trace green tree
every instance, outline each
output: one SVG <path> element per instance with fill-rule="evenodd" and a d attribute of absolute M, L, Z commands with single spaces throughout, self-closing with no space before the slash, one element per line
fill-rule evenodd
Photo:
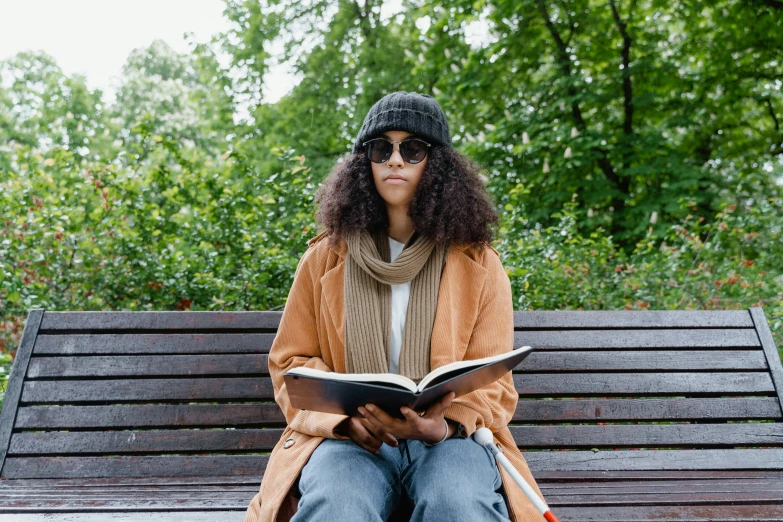
<path fill-rule="evenodd" d="M 227 1 L 226 14 L 236 25 L 222 40 L 244 72 L 243 91 L 258 94 L 271 64 L 292 60 L 303 81 L 275 105 L 259 103 L 254 111 L 257 122 L 264 122 L 259 141 L 262 150 L 279 143 L 294 147 L 312 159 L 315 171 L 320 176 L 350 144 L 372 102 L 391 90 L 414 90 L 434 94 L 449 115 L 455 144 L 489 169 L 489 188 L 503 206 L 517 183 L 528 187 L 527 207 L 532 224 L 552 225 L 553 216 L 576 192 L 580 199 L 578 227 L 585 233 L 603 225 L 626 251 L 631 251 L 651 223 L 658 235 L 687 214 L 678 203 L 683 196 L 697 203 L 697 214 L 710 217 L 752 170 L 770 173 L 755 185 L 759 195 L 774 189 L 774 179 L 781 176 L 781 133 L 778 114 L 783 110 L 781 91 L 783 20 L 776 6 L 755 2 L 662 2 L 565 0 L 405 2 L 401 13 L 384 16 L 381 1 L 324 0 L 312 3 Z M 273 42 L 285 49 L 278 58 L 269 51 Z"/>
<path fill-rule="evenodd" d="M 658 233 L 685 215 L 678 202 L 682 196 L 697 203 L 697 214 L 708 219 L 748 172 L 766 170 L 774 172 L 758 187 L 762 195 L 782 172 L 779 161 L 782 136 L 775 114 L 783 109 L 780 82 L 783 66 L 779 58 L 783 43 L 783 16 L 774 8 L 743 2 L 711 2 L 565 1 L 524 0 L 511 2 L 449 1 L 421 8 L 432 23 L 424 38 L 431 43 L 420 66 L 441 75 L 435 86 L 440 100 L 458 119 L 465 150 L 492 170 L 491 189 L 500 200 L 507 200 L 510 189 L 520 182 L 530 189 L 528 210 L 531 223 L 551 224 L 551 215 L 577 192 L 580 203 L 578 226 L 584 233 L 603 225 L 628 252 L 652 222 Z M 489 41 L 479 46 L 466 44 L 466 29 L 478 20 L 489 29 Z"/>
<path fill-rule="evenodd" d="M 22 52 L 7 60 L 0 62 L 0 172 L 10 170 L 16 148 L 20 146 L 37 147 L 42 153 L 59 148 L 71 150 L 77 163 L 87 159 L 101 156 L 110 139 L 105 112 L 101 99 L 102 94 L 100 90 L 91 91 L 86 84 L 86 79 L 80 75 L 69 77 L 64 74 L 51 56 L 41 52 Z"/>
<path fill-rule="evenodd" d="M 133 50 L 124 66 L 116 101 L 112 107 L 112 115 L 121 130 L 120 135 L 124 140 L 130 139 L 132 128 L 143 122 L 148 132 L 179 140 L 188 147 L 193 147 L 210 154 L 220 154 L 226 151 L 233 129 L 234 104 L 229 79 L 222 72 L 214 54 L 209 46 L 202 44 L 193 44 L 194 54 L 178 54 L 167 43 L 156 39 L 149 47 Z"/>

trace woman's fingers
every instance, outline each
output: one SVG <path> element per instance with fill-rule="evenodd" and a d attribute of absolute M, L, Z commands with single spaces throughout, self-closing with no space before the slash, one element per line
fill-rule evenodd
<path fill-rule="evenodd" d="M 354 435 L 353 440 L 361 447 L 379 456 L 380 452 L 379 448 L 383 444 L 375 435 L 368 431 L 364 425 L 363 421 L 367 421 L 358 417 L 351 418 L 351 420 L 353 427 L 352 434 Z"/>
<path fill-rule="evenodd" d="M 398 443 L 395 437 L 381 428 L 375 425 L 366 418 L 362 420 L 363 426 L 376 437 L 376 438 L 392 447 L 397 447 Z"/>
<path fill-rule="evenodd" d="M 374 405 L 369 404 L 366 408 L 359 407 L 359 410 L 362 415 L 370 420 L 375 424 L 381 427 L 394 427 L 399 421 L 393 418 L 382 409 Z"/>
<path fill-rule="evenodd" d="M 408 436 L 406 432 L 400 431 L 402 427 L 397 427 L 394 423 L 385 421 L 384 419 L 391 419 L 391 417 L 378 407 L 370 406 L 367 408 L 359 407 L 359 411 L 370 423 L 377 432 L 382 434 L 384 441 L 391 446 L 396 447 L 392 440 L 397 441 L 394 438 L 393 434 L 404 437 Z M 372 407 L 374 411 L 370 411 L 369 407 Z"/>

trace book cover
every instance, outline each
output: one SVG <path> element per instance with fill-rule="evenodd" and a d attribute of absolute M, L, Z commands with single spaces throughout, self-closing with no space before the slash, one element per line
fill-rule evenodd
<path fill-rule="evenodd" d="M 455 391 L 455 398 L 486 386 L 500 378 L 519 364 L 534 348 L 530 346 L 524 346 L 508 352 L 480 359 L 453 362 L 432 371 L 417 384 L 405 376 L 389 373 L 372 374 L 327 372 L 306 367 L 293 368 L 283 375 L 291 405 L 298 409 L 356 416 L 358 407 L 370 403 L 378 406 L 395 418 L 404 419 L 400 409 L 404 405 L 415 411 L 422 412 L 449 392 Z"/>

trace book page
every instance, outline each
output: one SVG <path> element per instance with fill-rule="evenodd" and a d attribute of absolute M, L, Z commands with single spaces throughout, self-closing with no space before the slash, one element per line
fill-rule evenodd
<path fill-rule="evenodd" d="M 426 389 L 431 382 L 437 379 L 444 374 L 457 370 L 471 369 L 486 365 L 512 357 L 518 353 L 530 350 L 532 346 L 524 346 L 511 351 L 480 359 L 461 361 L 456 361 L 445 365 L 434 370 L 422 379 L 415 391 L 420 392 Z"/>
<path fill-rule="evenodd" d="M 348 373 L 326 372 L 322 370 L 305 367 L 297 367 L 286 372 L 286 374 L 307 376 L 315 378 L 344 381 L 349 382 L 366 383 L 382 385 L 390 385 L 399 387 L 408 390 L 414 394 L 416 391 L 416 383 L 412 380 L 404 376 L 390 373 Z"/>

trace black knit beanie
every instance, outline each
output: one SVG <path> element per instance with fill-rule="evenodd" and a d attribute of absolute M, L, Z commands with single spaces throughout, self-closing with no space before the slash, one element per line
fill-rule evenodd
<path fill-rule="evenodd" d="M 429 95 L 403 91 L 398 91 L 386 95 L 372 106 L 365 118 L 362 126 L 353 147 L 353 154 L 362 151 L 362 143 L 387 131 L 394 130 L 405 131 L 414 134 L 435 146 L 452 147 L 449 130 L 445 115 L 442 109 L 435 99 Z"/>

